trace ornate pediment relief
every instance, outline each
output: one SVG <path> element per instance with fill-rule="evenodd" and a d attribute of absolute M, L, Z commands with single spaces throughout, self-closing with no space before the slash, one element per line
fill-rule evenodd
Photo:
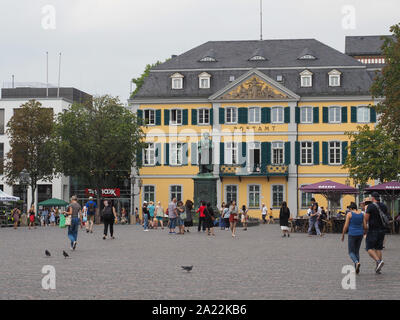
<path fill-rule="evenodd" d="M 254 76 L 249 79 L 243 82 L 237 86 L 229 92 L 218 98 L 221 100 L 252 99 L 264 99 L 268 100 L 279 99 L 287 99 L 288 95 L 285 94 L 278 90 L 259 78 L 258 76 Z"/>

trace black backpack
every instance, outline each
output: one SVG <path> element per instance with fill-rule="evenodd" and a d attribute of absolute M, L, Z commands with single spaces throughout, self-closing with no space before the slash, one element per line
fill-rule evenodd
<path fill-rule="evenodd" d="M 90 213 L 94 213 L 95 212 L 94 207 L 94 203 L 93 202 L 89 202 L 88 212 Z"/>
<path fill-rule="evenodd" d="M 375 203 L 372 203 L 377 207 L 379 214 L 379 215 L 381 219 L 382 224 L 384 228 L 388 228 L 390 225 L 390 219 L 388 215 L 383 212 L 379 204 Z"/>
<path fill-rule="evenodd" d="M 108 206 L 104 208 L 103 211 L 103 217 L 108 218 L 112 217 L 113 215 L 112 208 L 109 206 Z"/>

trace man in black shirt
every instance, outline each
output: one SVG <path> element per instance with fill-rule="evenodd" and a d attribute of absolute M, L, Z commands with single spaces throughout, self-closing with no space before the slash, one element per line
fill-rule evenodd
<path fill-rule="evenodd" d="M 380 195 L 375 191 L 372 195 L 372 203 L 368 205 L 365 216 L 364 217 L 365 221 L 368 226 L 368 230 L 366 240 L 366 249 L 371 258 L 376 261 L 376 267 L 375 272 L 379 274 L 384 264 L 382 257 L 382 253 L 383 245 L 385 234 L 385 228 L 382 222 L 377 205 L 387 216 L 387 209 L 386 205 L 380 202 Z"/>

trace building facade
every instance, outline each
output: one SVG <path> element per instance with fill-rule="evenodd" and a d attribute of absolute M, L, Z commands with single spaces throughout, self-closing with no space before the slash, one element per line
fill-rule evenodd
<path fill-rule="evenodd" d="M 183 200 L 193 199 L 194 185 L 193 178 L 198 172 L 199 156 L 198 145 L 204 134 L 209 134 L 212 140 L 213 175 L 217 178 L 217 193 L 218 205 L 235 199 L 239 206 L 247 205 L 250 215 L 259 217 L 262 203 L 272 209 L 275 217 L 279 216 L 279 208 L 283 200 L 287 202 L 293 217 L 305 214 L 312 196 L 323 206 L 328 207 L 323 196 L 302 193 L 298 190 L 301 186 L 329 179 L 337 182 L 354 186 L 343 166 L 351 142 L 345 132 L 357 130 L 357 126 L 367 124 L 373 128 L 378 118 L 373 107 L 376 103 L 369 92 L 376 70 L 369 69 L 367 65 L 314 39 L 294 40 L 228 41 L 207 42 L 152 69 L 144 84 L 135 97 L 129 101 L 130 109 L 143 119 L 146 125 L 144 129 L 148 146 L 141 155 L 142 168 L 135 175 L 136 204 L 141 204 L 144 200 L 161 201 L 165 208 L 173 196 Z M 343 208 L 354 200 L 354 196 L 344 196 L 337 205 Z"/>

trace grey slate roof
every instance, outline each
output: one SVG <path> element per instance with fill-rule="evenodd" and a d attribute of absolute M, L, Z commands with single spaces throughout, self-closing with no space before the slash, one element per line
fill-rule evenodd
<path fill-rule="evenodd" d="M 381 47 L 384 41 L 381 37 L 391 37 L 391 35 L 384 35 L 380 36 L 379 35 L 375 36 L 347 36 L 345 40 L 345 53 L 352 56 L 361 55 L 381 55 L 382 51 L 381 52 Z"/>
<path fill-rule="evenodd" d="M 227 41 L 211 41 L 190 50 L 154 68 L 133 100 L 141 99 L 172 99 L 176 98 L 197 99 L 207 99 L 213 94 L 230 84 L 230 76 L 237 78 L 254 68 L 260 71 L 276 81 L 277 75 L 282 75 L 284 80 L 281 84 L 300 96 L 370 95 L 369 89 L 372 83 L 372 79 L 365 66 L 361 62 L 330 47 L 314 39 L 301 39 L 297 40 Z M 310 67 L 314 67 L 309 69 L 313 74 L 313 88 L 300 88 L 300 72 Z M 333 69 L 339 70 L 342 74 L 341 87 L 328 87 L 328 72 Z M 170 76 L 177 71 L 184 76 L 183 90 L 172 90 Z M 211 75 L 211 87 L 207 89 L 199 89 L 198 75 L 205 71 Z M 200 62 L 199 60 L 207 54 L 211 49 L 217 62 Z M 262 52 L 263 56 L 269 60 L 263 61 L 248 61 L 256 52 Z M 317 60 L 301 60 L 297 59 L 305 52 L 315 55 Z"/>

